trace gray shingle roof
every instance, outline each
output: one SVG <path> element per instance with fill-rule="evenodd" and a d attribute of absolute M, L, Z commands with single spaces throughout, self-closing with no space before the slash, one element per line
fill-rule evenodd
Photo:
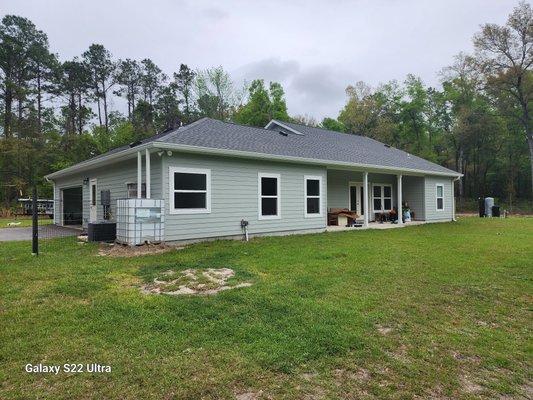
<path fill-rule="evenodd" d="M 458 175 L 456 172 L 421 158 L 391 147 L 367 137 L 342 133 L 296 124 L 283 122 L 282 124 L 302 133 L 301 135 L 290 133 L 285 136 L 279 133 L 282 128 L 263 129 L 224 122 L 208 118 L 204 118 L 196 122 L 173 131 L 148 139 L 153 141 L 218 149 L 235 150 L 281 156 L 287 156 L 329 161 L 363 164 L 378 167 L 386 167 L 404 169 L 413 169 L 422 171 Z"/>

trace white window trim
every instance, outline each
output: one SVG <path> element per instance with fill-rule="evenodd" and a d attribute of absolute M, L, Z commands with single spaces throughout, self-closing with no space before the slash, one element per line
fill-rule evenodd
<path fill-rule="evenodd" d="M 372 186 L 372 201 L 371 199 L 372 211 L 373 213 L 378 212 L 390 212 L 393 208 L 394 207 L 393 203 L 394 201 L 393 190 L 392 184 L 386 183 L 373 183 Z M 390 187 L 391 191 L 391 197 L 390 195 L 391 204 L 391 208 L 389 209 L 384 209 L 384 200 L 390 198 L 384 196 L 384 191 L 385 190 L 381 189 L 381 195 L 379 198 L 381 199 L 381 209 L 379 210 L 374 209 L 374 199 L 379 197 L 374 196 L 374 186 L 386 187 L 384 186 Z"/>
<path fill-rule="evenodd" d="M 184 168 L 180 167 L 169 167 L 169 201 L 170 205 L 169 210 L 169 214 L 178 214 L 182 215 L 191 214 L 202 214 L 211 213 L 211 169 Z M 206 174 L 206 190 L 174 190 L 174 174 L 177 173 Z M 174 192 L 189 193 L 206 193 L 206 208 L 184 209 L 175 209 L 174 202 Z"/>
<path fill-rule="evenodd" d="M 322 176 L 310 175 L 304 175 L 304 216 L 307 218 L 318 218 L 323 216 L 323 193 Z M 307 191 L 307 180 L 319 180 L 319 196 L 308 196 Z M 319 198 L 319 213 L 307 213 L 307 198 Z"/>
<path fill-rule="evenodd" d="M 435 197 L 435 201 L 436 211 L 443 211 L 445 210 L 444 191 L 444 184 L 440 183 L 437 183 L 435 187 L 436 187 Z M 442 187 L 442 195 L 440 198 L 438 195 L 438 188 L 439 186 Z M 442 198 L 442 208 L 438 208 L 438 199 L 441 198 Z"/>
<path fill-rule="evenodd" d="M 258 175 L 258 220 L 272 220 L 281 219 L 281 178 L 280 174 L 259 172 Z M 277 178 L 277 196 L 266 196 L 262 196 L 261 189 L 261 178 Z M 261 201 L 263 197 L 266 198 L 277 198 L 277 215 L 271 215 L 263 216 L 262 213 L 262 201 Z"/>

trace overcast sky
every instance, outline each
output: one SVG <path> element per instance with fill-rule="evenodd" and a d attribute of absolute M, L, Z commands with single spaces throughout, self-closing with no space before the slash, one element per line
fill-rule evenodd
<path fill-rule="evenodd" d="M 231 73 L 236 82 L 258 78 L 279 81 L 285 88 L 289 113 L 309 115 L 319 119 L 327 115 L 336 117 L 345 100 L 345 86 L 361 80 L 373 85 L 394 79 L 403 80 L 408 72 L 420 76 L 426 84 L 438 85 L 440 69 L 451 63 L 455 54 L 473 49 L 471 39 L 482 23 L 492 22 L 502 24 L 518 1 L 504 0 L 413 0 L 247 1 L 187 1 L 171 0 L 131 1 L 97 0 L 82 1 L 70 0 L 1 0 L 0 13 L 21 15 L 30 19 L 48 35 L 52 50 L 64 60 L 80 55 L 92 43 L 103 43 L 116 58 L 150 58 L 168 74 L 178 69 L 180 62 L 195 68 L 203 68 L 221 65 Z"/>

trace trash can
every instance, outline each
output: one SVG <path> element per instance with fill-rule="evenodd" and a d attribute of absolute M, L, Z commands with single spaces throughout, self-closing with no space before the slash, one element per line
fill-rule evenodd
<path fill-rule="evenodd" d="M 485 200 L 485 216 L 488 217 L 492 217 L 492 208 L 494 205 L 494 198 L 492 197 L 486 197 Z"/>
<path fill-rule="evenodd" d="M 478 201 L 479 217 L 483 218 L 484 216 L 485 218 L 485 202 L 484 198 L 480 197 L 479 196 Z"/>
<path fill-rule="evenodd" d="M 500 216 L 500 206 L 492 206 L 492 217 L 499 218 Z"/>

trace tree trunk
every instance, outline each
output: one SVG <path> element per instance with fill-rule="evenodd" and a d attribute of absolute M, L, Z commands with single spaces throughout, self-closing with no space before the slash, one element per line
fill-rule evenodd
<path fill-rule="evenodd" d="M 41 83 L 41 71 L 39 67 L 37 74 L 37 102 L 38 124 L 38 132 L 39 136 L 41 135 L 42 131 L 42 104 Z"/>
<path fill-rule="evenodd" d="M 77 109 L 78 113 L 78 133 L 80 136 L 83 132 L 83 126 L 82 103 L 82 99 L 81 92 L 79 92 L 77 96 L 78 96 L 78 105 Z"/>
<path fill-rule="evenodd" d="M 107 103 L 107 99 L 105 87 L 105 82 L 102 82 L 102 95 L 104 111 L 104 115 L 105 129 L 106 133 L 109 133 L 108 118 Z"/>
<path fill-rule="evenodd" d="M 12 110 L 13 94 L 11 85 L 8 78 L 6 76 L 5 83 L 5 96 L 4 100 L 5 104 L 4 111 L 4 134 L 6 138 L 11 137 L 12 129 Z"/>
<path fill-rule="evenodd" d="M 531 199 L 533 202 L 533 132 L 528 132 L 527 137 L 527 143 L 529 146 L 529 159 L 531 170 Z"/>

